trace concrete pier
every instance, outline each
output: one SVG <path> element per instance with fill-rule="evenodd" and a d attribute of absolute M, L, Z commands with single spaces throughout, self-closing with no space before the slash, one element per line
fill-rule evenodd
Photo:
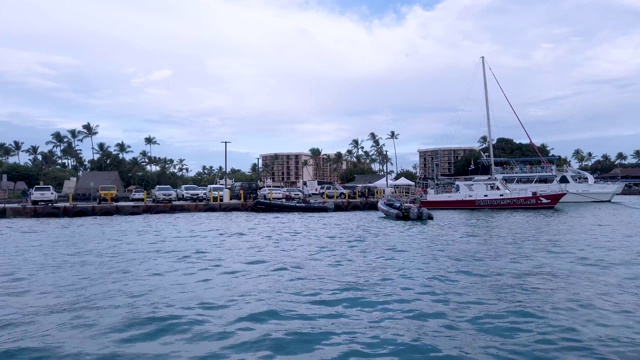
<path fill-rule="evenodd" d="M 0 208 L 0 218 L 49 218 L 72 217 L 101 216 L 128 215 L 157 214 L 193 212 L 216 212 L 251 211 L 251 202 L 232 201 L 224 203 L 198 203 L 179 201 L 178 202 L 161 204 L 124 202 L 98 205 L 94 203 L 60 203 L 52 205 L 40 205 L 6 204 Z M 361 199 L 359 200 L 326 200 L 334 203 L 334 211 L 350 211 L 377 210 L 377 199 Z"/>

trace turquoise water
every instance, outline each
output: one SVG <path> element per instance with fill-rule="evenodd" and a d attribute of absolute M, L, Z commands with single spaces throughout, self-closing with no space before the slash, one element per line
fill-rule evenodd
<path fill-rule="evenodd" d="M 640 358 L 640 247 L 637 231 L 640 220 L 640 197 L 617 197 L 612 204 L 562 204 L 552 211 L 434 211 L 435 221 L 422 223 L 392 221 L 373 211 L 323 214 L 205 213 L 127 217 L 39 219 L 3 219 L 0 223 L 0 359 L 29 358 L 117 358 L 268 359 L 280 357 L 307 359 L 387 358 L 512 359 L 537 358 Z"/>

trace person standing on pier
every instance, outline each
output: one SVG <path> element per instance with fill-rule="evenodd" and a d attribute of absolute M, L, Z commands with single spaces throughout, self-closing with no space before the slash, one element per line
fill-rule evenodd
<path fill-rule="evenodd" d="M 23 204 L 28 203 L 28 192 L 26 188 L 23 188 L 21 192 L 22 202 Z"/>

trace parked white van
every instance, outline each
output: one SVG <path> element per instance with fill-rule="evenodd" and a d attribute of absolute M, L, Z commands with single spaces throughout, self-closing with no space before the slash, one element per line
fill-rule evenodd
<path fill-rule="evenodd" d="M 220 202 L 228 202 L 230 199 L 230 190 L 225 188 L 223 185 L 207 185 L 206 196 L 207 201 L 212 200 L 214 202 L 222 201 Z"/>

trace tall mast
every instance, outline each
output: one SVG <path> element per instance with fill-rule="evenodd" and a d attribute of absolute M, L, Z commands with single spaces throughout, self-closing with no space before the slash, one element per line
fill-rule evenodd
<path fill-rule="evenodd" d="M 485 64 L 485 59 L 482 55 L 482 65 L 484 85 L 485 103 L 487 120 L 488 136 L 489 149 L 490 161 L 491 165 L 490 172 L 491 177 L 494 177 L 494 162 L 493 149 L 491 128 L 490 119 L 490 114 L 488 96 L 487 81 L 486 77 Z"/>

